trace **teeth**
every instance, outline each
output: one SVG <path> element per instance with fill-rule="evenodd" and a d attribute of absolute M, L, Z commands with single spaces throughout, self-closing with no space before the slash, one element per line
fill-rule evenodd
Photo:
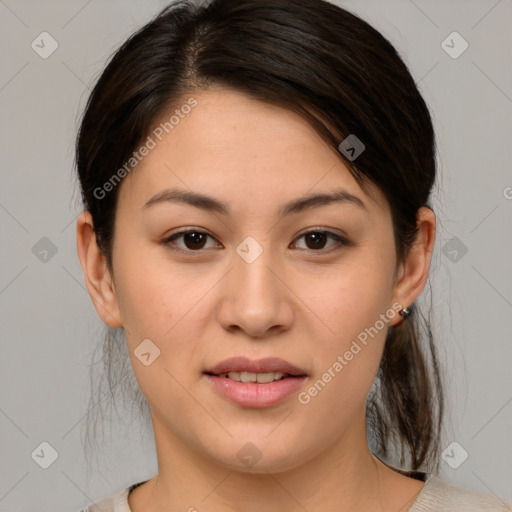
<path fill-rule="evenodd" d="M 266 383 L 279 380 L 283 378 L 286 375 L 282 372 L 271 372 L 267 373 L 261 373 L 256 375 L 257 381 L 259 383 Z"/>
<path fill-rule="evenodd" d="M 241 372 L 240 374 L 240 378 L 241 382 L 257 382 L 257 377 L 255 373 L 247 372 Z"/>
<path fill-rule="evenodd" d="M 224 373 L 219 375 L 219 377 L 226 377 L 232 380 L 240 382 L 251 383 L 268 383 L 279 380 L 285 376 L 285 373 L 281 372 L 256 373 L 250 372 L 230 372 L 228 373 Z"/>

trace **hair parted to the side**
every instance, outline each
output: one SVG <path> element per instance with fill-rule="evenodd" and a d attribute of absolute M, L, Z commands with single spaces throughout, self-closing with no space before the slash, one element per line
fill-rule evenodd
<path fill-rule="evenodd" d="M 327 143 L 335 149 L 361 187 L 377 186 L 390 204 L 398 265 L 403 262 L 416 236 L 416 213 L 420 207 L 427 206 L 436 177 L 435 138 L 429 110 L 404 62 L 387 39 L 359 17 L 325 0 L 215 0 L 202 3 L 184 0 L 172 3 L 126 41 L 113 56 L 98 80 L 87 102 L 76 143 L 76 162 L 84 209 L 91 211 L 98 244 L 115 279 L 112 263 L 112 247 L 117 199 L 121 183 L 99 199 L 97 191 L 125 164 L 163 116 L 174 111 L 197 91 L 219 86 L 243 92 L 254 98 L 292 110 L 305 118 Z M 413 306 L 411 316 L 396 327 L 389 327 L 382 361 L 373 391 L 368 397 L 367 418 L 374 454 L 384 460 L 397 453 L 401 464 L 409 469 L 438 470 L 444 399 L 441 373 L 429 321 Z M 107 378 L 102 380 L 112 391 L 125 385 L 116 372 L 119 366 L 130 379 L 127 349 L 110 327 L 103 356 Z M 365 145 L 365 151 L 352 163 L 338 151 L 338 145 L 350 134 L 355 134 Z M 96 415 L 102 389 L 92 395 L 87 427 L 89 439 L 91 417 Z M 142 411 L 150 411 L 137 386 L 134 393 Z"/>

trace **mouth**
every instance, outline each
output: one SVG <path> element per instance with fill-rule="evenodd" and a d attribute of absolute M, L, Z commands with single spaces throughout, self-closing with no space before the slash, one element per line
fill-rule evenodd
<path fill-rule="evenodd" d="M 305 371 L 282 359 L 276 358 L 269 358 L 258 360 L 251 360 L 241 357 L 229 359 L 204 372 L 207 379 L 221 396 L 242 407 L 261 408 L 276 405 L 288 398 L 293 393 L 298 391 L 308 376 Z"/>
<path fill-rule="evenodd" d="M 204 372 L 211 375 L 230 378 L 234 380 L 245 382 L 259 382 L 258 377 L 262 379 L 262 383 L 267 382 L 271 382 L 270 377 L 274 380 L 279 380 L 284 377 L 302 377 L 307 376 L 307 372 L 302 369 L 283 359 L 271 357 L 257 360 L 252 360 L 246 357 L 234 357 L 221 362 Z"/>
<path fill-rule="evenodd" d="M 232 371 L 219 374 L 206 373 L 220 378 L 228 378 L 236 382 L 253 383 L 266 384 L 272 382 L 279 381 L 286 378 L 298 378 L 301 376 L 287 374 L 283 372 L 271 372 L 259 373 L 243 371 L 239 372 Z"/>

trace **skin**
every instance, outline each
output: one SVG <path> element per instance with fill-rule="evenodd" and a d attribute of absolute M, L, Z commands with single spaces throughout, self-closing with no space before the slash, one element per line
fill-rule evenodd
<path fill-rule="evenodd" d="M 421 294 L 426 282 L 435 238 L 435 214 L 425 207 L 417 213 L 419 233 L 405 264 L 397 266 L 389 204 L 377 188 L 362 190 L 334 150 L 326 145 L 309 124 L 293 112 L 255 100 L 230 89 L 213 88 L 193 94 L 199 105 L 155 147 L 120 185 L 113 249 L 113 275 L 108 271 L 105 258 L 97 248 L 90 212 L 84 212 L 77 221 L 77 247 L 87 286 L 98 314 L 111 327 L 124 327 L 135 377 L 150 405 L 158 459 L 159 474 L 130 494 L 129 504 L 133 512 L 170 510 L 227 511 L 392 511 L 407 510 L 424 484 L 402 475 L 384 465 L 369 452 L 365 423 L 365 401 L 379 366 L 387 329 L 383 329 L 305 406 L 293 396 L 276 406 L 259 409 L 241 407 L 216 394 L 202 372 L 228 357 L 243 355 L 256 359 L 269 356 L 280 357 L 305 370 L 309 376 L 301 391 L 307 390 L 350 346 L 353 340 L 396 303 L 406 308 Z M 227 216 L 180 203 L 162 203 L 143 210 L 144 205 L 156 192 L 173 187 L 206 194 L 226 203 L 232 211 Z M 364 200 L 367 211 L 349 203 L 332 203 L 281 217 L 276 212 L 287 201 L 340 187 Z M 172 234 L 192 227 L 212 235 L 200 251 L 183 236 L 174 241 L 174 246 L 190 252 L 180 254 L 161 242 Z M 263 253 L 250 265 L 236 253 L 236 247 L 249 235 L 263 247 Z M 150 366 L 143 365 L 133 353 L 142 340 L 149 338 L 162 351 Z M 303 233 L 313 227 L 346 237 L 351 243 L 345 246 L 328 237 L 318 250 Z M 261 458 L 252 468 L 245 465 L 236 454 L 249 441 L 261 452 Z M 396 325 L 405 320 L 396 313 L 387 325 Z"/>

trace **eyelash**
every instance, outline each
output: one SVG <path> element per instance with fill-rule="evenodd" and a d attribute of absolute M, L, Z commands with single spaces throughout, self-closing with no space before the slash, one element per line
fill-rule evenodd
<path fill-rule="evenodd" d="M 351 244 L 348 240 L 332 232 L 316 228 L 303 232 L 297 239 L 297 240 L 313 233 L 317 233 L 324 234 L 333 239 L 337 242 L 337 246 L 332 247 L 328 249 L 321 249 L 317 250 L 311 249 L 300 249 L 314 254 L 318 253 L 323 254 L 329 254 L 346 246 L 350 246 Z M 163 240 L 162 244 L 174 251 L 187 254 L 204 252 L 203 249 L 194 250 L 190 249 L 183 249 L 175 246 L 171 243 L 178 238 L 190 233 L 194 233 L 203 234 L 211 238 L 215 238 L 207 232 L 197 229 L 188 229 L 173 234 Z"/>

